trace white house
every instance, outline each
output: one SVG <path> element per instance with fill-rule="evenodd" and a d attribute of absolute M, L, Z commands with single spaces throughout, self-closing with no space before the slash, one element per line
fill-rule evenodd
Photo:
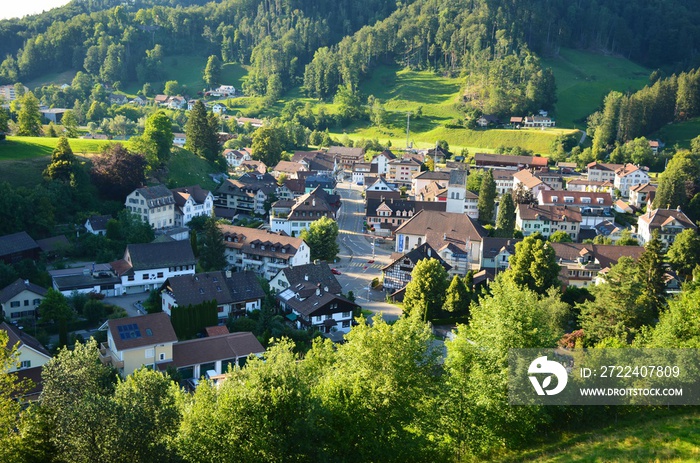
<path fill-rule="evenodd" d="M 330 292 L 327 287 L 320 286 L 314 289 L 310 295 L 295 291 L 293 286 L 279 293 L 277 297 L 283 310 L 286 314 L 286 318 L 295 324 L 298 329 L 317 329 L 322 333 L 349 332 L 352 325 L 353 311 L 359 306 L 344 297 Z"/>
<path fill-rule="evenodd" d="M 169 278 L 180 275 L 193 275 L 195 271 L 195 258 L 189 241 L 170 241 L 127 245 L 123 258 L 110 264 L 115 273 L 120 278 L 123 293 L 132 293 L 145 292 L 159 288 Z"/>
<path fill-rule="evenodd" d="M 548 206 L 525 204 L 519 204 L 516 215 L 516 228 L 522 232 L 525 237 L 538 232 L 546 238 L 557 231 L 563 231 L 567 233 L 573 241 L 577 241 L 579 236 L 581 220 L 581 213 L 579 207 L 559 206 Z"/>
<path fill-rule="evenodd" d="M 244 148 L 239 150 L 229 149 L 224 150 L 222 155 L 226 158 L 227 164 L 230 168 L 235 169 L 239 167 L 243 161 L 247 161 L 251 160 L 251 148 Z"/>
<path fill-rule="evenodd" d="M 616 171 L 624 166 L 620 164 L 600 163 L 595 161 L 587 164 L 588 181 L 603 182 L 608 181 L 613 183 Z"/>
<path fill-rule="evenodd" d="M 175 201 L 172 192 L 162 184 L 151 187 L 138 188 L 128 195 L 126 199 L 125 205 L 128 210 L 138 216 L 146 223 L 150 224 L 153 229 L 159 229 L 173 227 L 175 220 Z"/>
<path fill-rule="evenodd" d="M 6 320 L 15 321 L 24 318 L 38 318 L 38 307 L 46 296 L 47 290 L 42 287 L 32 283 L 28 280 L 24 280 L 20 278 L 15 281 L 0 291 L 0 313 Z"/>
<path fill-rule="evenodd" d="M 632 164 L 626 164 L 615 172 L 614 187 L 620 191 L 621 196 L 628 197 L 630 188 L 636 185 L 649 183 L 649 175 L 639 167 Z"/>
<path fill-rule="evenodd" d="M 514 176 L 516 171 L 512 170 L 500 169 L 493 169 L 492 172 L 496 186 L 497 193 L 500 195 L 506 194 L 512 192 L 514 185 Z"/>
<path fill-rule="evenodd" d="M 380 153 L 374 156 L 371 161 L 371 164 L 377 164 L 377 173 L 380 175 L 384 175 L 388 173 L 388 166 L 389 162 L 395 160 L 396 156 L 389 150 L 385 150 Z"/>
<path fill-rule="evenodd" d="M 649 183 L 642 184 L 638 184 L 630 188 L 629 193 L 629 203 L 637 209 L 641 209 L 647 206 L 647 204 L 652 202 L 655 196 L 657 188 L 656 186 Z"/>
<path fill-rule="evenodd" d="M 175 226 L 186 226 L 194 217 L 203 216 L 213 217 L 214 196 L 211 191 L 203 189 L 198 185 L 176 188 L 171 190 L 174 198 L 176 207 L 175 212 Z"/>
<path fill-rule="evenodd" d="M 450 173 L 447 192 L 447 203 L 446 212 L 461 213 L 466 214 L 473 219 L 478 219 L 478 196 L 470 191 L 466 190 L 466 184 L 468 175 L 467 171 L 454 169 Z"/>
<path fill-rule="evenodd" d="M 176 146 L 183 147 L 186 143 L 186 134 L 184 133 L 173 133 L 173 144 Z"/>
<path fill-rule="evenodd" d="M 328 194 L 324 189 L 319 186 L 312 191 L 294 200 L 282 200 L 274 203 L 270 212 L 270 229 L 274 232 L 283 232 L 290 236 L 299 236 L 301 232 L 308 229 L 311 223 L 324 217 L 328 217 L 334 220 L 336 219 L 336 214 L 340 206 L 340 196 Z"/>
<path fill-rule="evenodd" d="M 650 209 L 638 218 L 638 236 L 641 244 L 645 244 L 651 240 L 655 230 L 659 233 L 659 238 L 666 246 L 670 246 L 674 241 L 676 236 L 686 229 L 690 229 L 697 230 L 697 226 L 683 213 L 680 208 L 674 209 Z"/>
<path fill-rule="evenodd" d="M 513 189 L 518 189 L 520 184 L 526 189 L 532 192 L 533 196 L 536 197 L 542 190 L 552 190 L 550 186 L 527 169 L 519 171 L 513 175 Z"/>
<path fill-rule="evenodd" d="M 107 224 L 113 217 L 109 215 L 93 215 L 87 219 L 84 225 L 88 233 L 99 235 L 106 235 L 107 228 Z"/>
<path fill-rule="evenodd" d="M 597 192 L 586 192 L 562 190 L 550 190 L 546 191 L 540 191 L 536 198 L 539 205 L 548 206 L 574 206 L 580 208 L 582 219 L 581 225 L 585 227 L 593 228 L 599 223 L 611 219 L 613 204 L 611 195 L 609 193 Z"/>

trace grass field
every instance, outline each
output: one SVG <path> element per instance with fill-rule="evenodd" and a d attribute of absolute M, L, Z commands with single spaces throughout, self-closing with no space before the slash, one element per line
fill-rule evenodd
<path fill-rule="evenodd" d="M 666 126 L 650 137 L 654 139 L 658 138 L 669 147 L 673 147 L 676 144 L 682 148 L 689 148 L 691 139 L 700 136 L 700 118 L 697 118 L 679 123 L 674 123 Z"/>
<path fill-rule="evenodd" d="M 559 442 L 516 453 L 497 460 L 502 463 L 524 462 L 528 461 L 545 463 L 624 462 L 644 462 L 675 463 L 700 461 L 700 435 L 697 431 L 700 425 L 700 412 L 694 409 L 686 413 L 658 418 L 646 419 L 637 416 L 637 422 L 627 423 L 620 423 L 592 432 L 578 433 L 565 436 Z"/>
<path fill-rule="evenodd" d="M 22 160 L 50 155 L 58 142 L 59 138 L 37 137 L 19 137 L 9 136 L 5 142 L 0 143 L 0 160 Z M 101 152 L 104 148 L 114 142 L 103 140 L 69 139 L 69 143 L 72 149 L 75 154 L 92 154 Z"/>
<path fill-rule="evenodd" d="M 68 70 L 61 72 L 57 72 L 46 74 L 30 81 L 24 83 L 30 90 L 34 90 L 35 88 L 44 86 L 52 83 L 60 86 L 61 85 L 66 84 L 70 85 L 77 72 L 78 71 L 72 70 Z"/>
<path fill-rule="evenodd" d="M 189 186 L 197 184 L 206 189 L 216 189 L 216 183 L 207 174 L 214 173 L 217 171 L 205 160 L 184 149 L 174 148 L 168 167 L 169 182 L 177 186 Z"/>
<path fill-rule="evenodd" d="M 604 55 L 590 52 L 567 49 L 562 48 L 556 57 L 542 59 L 543 66 L 552 68 L 556 80 L 558 101 L 556 105 L 556 119 L 558 127 L 585 128 L 585 119 L 601 105 L 605 95 L 613 90 L 623 91 L 638 90 L 648 83 L 648 77 L 651 71 L 620 57 Z"/>

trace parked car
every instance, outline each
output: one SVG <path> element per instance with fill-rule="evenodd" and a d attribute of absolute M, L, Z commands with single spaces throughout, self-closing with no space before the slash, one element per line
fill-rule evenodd
<path fill-rule="evenodd" d="M 332 268 L 331 271 L 332 274 L 337 275 L 341 275 L 342 273 L 338 270 L 336 268 Z"/>

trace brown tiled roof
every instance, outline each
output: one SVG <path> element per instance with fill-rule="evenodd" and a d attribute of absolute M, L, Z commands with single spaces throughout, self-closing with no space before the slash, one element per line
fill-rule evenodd
<path fill-rule="evenodd" d="M 383 272 L 395 265 L 401 263 L 404 259 L 408 259 L 414 265 L 420 260 L 432 258 L 438 260 L 440 264 L 444 267 L 446 271 L 451 270 L 452 266 L 445 262 L 435 250 L 426 242 L 404 254 L 398 253 L 392 253 L 391 258 L 392 259 L 391 263 L 382 268 Z"/>
<path fill-rule="evenodd" d="M 599 245 L 595 244 L 571 243 L 548 243 L 554 249 L 557 260 L 561 259 L 565 261 L 574 261 L 578 258 L 588 254 L 599 261 L 601 268 L 608 268 L 617 263 L 620 258 L 624 256 L 637 260 L 644 251 L 644 247 L 640 246 Z"/>
<path fill-rule="evenodd" d="M 302 160 L 303 159 L 311 159 L 316 157 L 321 154 L 325 154 L 324 152 L 316 150 L 317 151 L 295 151 L 293 156 L 292 157 L 291 161 L 294 162 L 298 162 Z"/>
<path fill-rule="evenodd" d="M 524 184 L 527 188 L 531 189 L 539 185 L 544 183 L 543 181 L 535 176 L 528 170 L 524 169 L 514 174 L 513 178 Z"/>
<path fill-rule="evenodd" d="M 623 167 L 623 165 L 621 164 L 601 163 L 595 161 L 588 164 L 587 163 L 587 167 L 589 170 L 591 169 L 611 171 L 614 172 Z"/>
<path fill-rule="evenodd" d="M 649 183 L 646 183 L 642 184 L 637 184 L 630 188 L 630 191 L 634 191 L 638 193 L 650 192 L 654 192 L 658 189 L 657 188 L 656 186 Z"/>
<path fill-rule="evenodd" d="M 547 166 L 548 160 L 547 158 L 535 156 L 520 156 L 484 153 L 475 153 L 475 161 L 477 165 L 483 164 L 488 165 L 497 165 L 512 166 L 525 165 L 533 167 L 538 166 L 542 167 Z"/>
<path fill-rule="evenodd" d="M 658 228 L 667 224 L 674 220 L 678 221 L 684 228 L 697 228 L 695 224 L 688 218 L 686 214 L 679 210 L 675 209 L 656 209 L 654 210 L 650 210 L 639 217 L 639 220 L 648 223 L 650 229 Z"/>
<path fill-rule="evenodd" d="M 432 180 L 448 182 L 450 178 L 450 172 L 432 171 L 425 171 L 415 174 L 413 178 L 423 180 Z"/>
<path fill-rule="evenodd" d="M 595 206 L 602 207 L 612 207 L 612 198 L 609 193 L 601 192 L 587 192 L 563 190 L 549 190 L 547 191 L 541 191 L 539 194 L 544 204 L 548 204 L 565 205 L 565 197 L 573 199 L 572 205 L 583 207 L 591 207 Z M 589 200 L 589 202 L 583 202 L 584 198 Z M 602 204 L 597 200 L 602 199 Z"/>
<path fill-rule="evenodd" d="M 349 147 L 331 146 L 328 150 L 328 154 L 344 157 L 359 159 L 364 159 L 364 149 L 356 147 Z"/>
<path fill-rule="evenodd" d="M 505 247 L 513 255 L 515 251 L 515 244 L 523 240 L 519 239 L 490 237 L 486 237 L 483 241 L 482 248 L 482 253 L 484 258 L 495 258 Z"/>
<path fill-rule="evenodd" d="M 267 167 L 262 161 L 256 160 L 246 160 L 241 162 L 240 167 L 247 170 L 262 173 L 266 173 Z"/>
<path fill-rule="evenodd" d="M 174 344 L 173 349 L 173 361 L 178 368 L 224 360 L 228 360 L 247 356 L 253 354 L 261 354 L 265 352 L 264 348 L 257 339 L 251 332 L 237 332 L 225 335 L 195 339 Z"/>
<path fill-rule="evenodd" d="M 279 172 L 291 173 L 295 173 L 299 171 L 307 170 L 304 165 L 297 162 L 286 161 L 282 160 L 275 166 L 273 170 Z"/>
<path fill-rule="evenodd" d="M 230 333 L 229 332 L 228 328 L 224 325 L 220 325 L 216 326 L 206 327 L 205 330 L 207 337 L 211 337 L 224 335 L 228 335 Z"/>
<path fill-rule="evenodd" d="M 148 203 L 148 207 L 152 207 L 170 204 L 174 203 L 173 193 L 164 185 L 161 184 L 150 187 L 146 187 L 135 189 Z"/>
<path fill-rule="evenodd" d="M 640 167 L 628 163 L 616 170 L 616 175 L 620 177 L 623 177 L 638 171 L 640 171 Z"/>
<path fill-rule="evenodd" d="M 21 293 L 22 291 L 27 290 L 31 291 L 41 296 L 45 296 L 48 290 L 21 278 L 16 280 L 11 284 L 7 286 L 0 291 L 0 303 L 5 303 L 10 299 Z"/>
<path fill-rule="evenodd" d="M 482 241 L 488 234 L 484 228 L 465 214 L 425 210 L 421 210 L 396 229 L 395 234 L 401 234 L 425 236 L 425 241 L 439 252 L 446 246 L 455 246 L 462 251 L 466 250 L 467 239 L 471 241 Z"/>
<path fill-rule="evenodd" d="M 286 260 L 294 256 L 303 242 L 302 238 L 288 236 L 284 234 L 276 233 L 270 231 L 230 225 L 218 224 L 219 228 L 224 236 L 224 242 L 225 246 L 233 249 L 237 249 L 249 254 L 274 257 Z M 261 249 L 260 244 L 267 243 L 265 251 Z M 276 251 L 269 251 L 273 245 Z M 255 244 L 256 248 L 251 248 L 251 244 Z M 283 254 L 282 249 L 286 250 Z"/>
<path fill-rule="evenodd" d="M 513 170 L 497 169 L 492 169 L 492 173 L 494 178 L 494 180 L 512 180 L 517 171 Z"/>
<path fill-rule="evenodd" d="M 177 241 L 157 243 L 153 243 L 131 244 L 127 245 L 127 251 L 131 261 L 131 265 L 134 270 L 141 270 L 159 268 L 163 268 L 186 265 L 195 265 L 195 257 L 189 240 Z"/>
<path fill-rule="evenodd" d="M 35 338 L 21 330 L 17 327 L 11 324 L 4 322 L 0 323 L 0 324 L 0 331 L 5 331 L 8 335 L 8 343 L 5 349 L 12 349 L 16 344 L 18 348 L 25 345 L 51 358 L 51 355 L 47 349 Z"/>
<path fill-rule="evenodd" d="M 171 292 L 179 306 L 196 305 L 207 301 L 216 300 L 218 304 L 229 304 L 263 298 L 265 294 L 256 275 L 251 272 L 233 272 L 230 278 L 226 278 L 225 272 L 216 271 L 189 275 L 182 275 L 169 278 L 162 286 Z"/>
<path fill-rule="evenodd" d="M 112 336 L 116 348 L 120 351 L 158 344 L 165 343 L 177 342 L 177 338 L 168 315 L 162 312 L 139 316 L 108 320 L 108 328 Z M 136 326 L 135 330 L 132 325 Z"/>
<path fill-rule="evenodd" d="M 540 205 L 520 204 L 518 207 L 519 214 L 522 220 L 548 220 L 556 222 L 561 222 L 565 217 L 568 222 L 582 222 L 581 213 L 579 208 L 574 206 L 548 206 Z"/>
<path fill-rule="evenodd" d="M 365 191 L 365 200 L 367 201 L 374 200 L 378 200 L 383 201 L 392 199 L 397 200 L 401 199 L 401 195 L 400 191 L 396 190 L 384 191 L 373 191 Z"/>
<path fill-rule="evenodd" d="M 345 297 L 328 292 L 320 291 L 320 295 L 315 293 L 301 300 L 296 297 L 293 297 L 285 301 L 287 307 L 294 310 L 304 316 L 310 316 L 317 311 L 327 308 L 332 302 L 339 303 L 344 303 L 345 307 L 352 306 L 358 306 L 354 303 L 345 298 Z M 340 306 L 336 312 L 345 311 Z"/>

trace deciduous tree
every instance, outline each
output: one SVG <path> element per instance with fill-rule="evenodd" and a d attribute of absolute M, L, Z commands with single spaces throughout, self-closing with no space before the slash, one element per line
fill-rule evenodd
<path fill-rule="evenodd" d="M 324 217 L 311 223 L 308 229 L 303 231 L 300 235 L 301 239 L 309 246 L 311 254 L 311 260 L 320 259 L 329 262 L 334 261 L 339 251 L 339 247 L 337 241 L 339 230 L 337 222 L 329 217 Z"/>
<path fill-rule="evenodd" d="M 32 92 L 27 92 L 20 100 L 20 107 L 17 119 L 17 135 L 24 136 L 37 136 L 41 135 L 42 129 L 41 114 L 39 110 L 39 102 Z"/>
<path fill-rule="evenodd" d="M 130 153 L 126 147 L 117 143 L 109 146 L 101 155 L 93 157 L 91 173 L 92 180 L 102 195 L 107 198 L 117 200 L 122 200 L 135 189 L 143 185 L 146 179 L 145 174 L 147 163 L 144 157 L 140 154 Z"/>
<path fill-rule="evenodd" d="M 690 278 L 696 266 L 700 264 L 700 238 L 695 230 L 691 229 L 685 229 L 677 236 L 669 248 L 667 254 L 667 258 L 680 277 L 686 280 Z"/>
<path fill-rule="evenodd" d="M 446 291 L 448 287 L 447 272 L 437 259 L 422 259 L 416 264 L 411 273 L 411 281 L 406 285 L 404 300 L 404 312 L 412 317 L 416 317 L 421 320 L 426 321 L 437 318 L 442 310 L 446 295 Z"/>
<path fill-rule="evenodd" d="M 511 269 L 509 274 L 513 279 L 516 284 L 524 286 L 540 294 L 544 294 L 550 287 L 555 287 L 559 285 L 558 277 L 560 268 L 556 261 L 554 249 L 545 242 L 540 235 L 532 235 L 527 237 L 522 241 L 516 244 L 515 253 L 510 259 L 510 265 Z"/>
<path fill-rule="evenodd" d="M 42 301 L 38 308 L 40 316 L 42 321 L 57 324 L 59 332 L 59 346 L 66 346 L 68 343 L 68 323 L 73 319 L 75 315 L 65 296 L 61 293 L 53 288 L 49 288 L 45 297 Z"/>

